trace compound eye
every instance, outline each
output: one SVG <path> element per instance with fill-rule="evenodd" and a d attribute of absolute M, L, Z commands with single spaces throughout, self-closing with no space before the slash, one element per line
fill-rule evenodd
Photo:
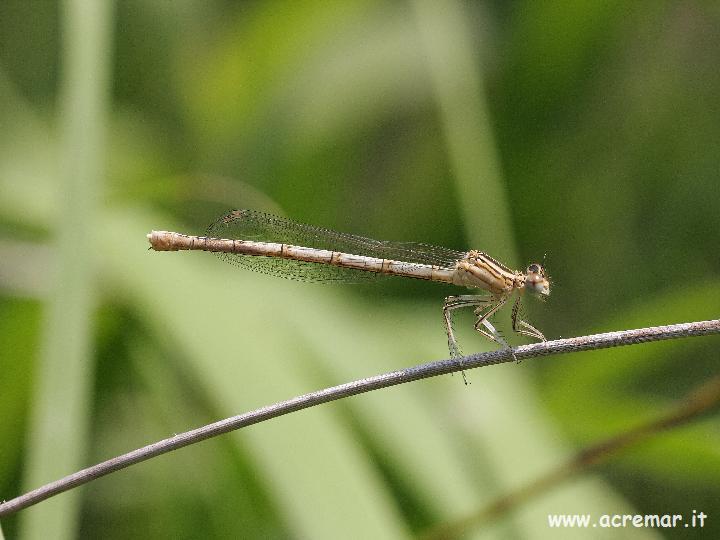
<path fill-rule="evenodd" d="M 529 273 L 534 273 L 538 274 L 541 273 L 540 266 L 537 264 L 530 264 L 532 265 L 528 266 L 527 271 Z"/>

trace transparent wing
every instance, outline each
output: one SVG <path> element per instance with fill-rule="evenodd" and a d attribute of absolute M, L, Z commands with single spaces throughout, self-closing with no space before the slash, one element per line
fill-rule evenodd
<path fill-rule="evenodd" d="M 464 257 L 466 253 L 426 244 L 381 241 L 304 224 L 269 214 L 250 210 L 234 210 L 221 217 L 207 228 L 207 236 L 211 237 L 241 240 L 249 240 L 288 244 L 406 262 L 453 268 L 457 260 Z M 215 253 L 221 259 L 248 269 L 285 278 L 314 282 L 333 282 L 356 283 L 377 279 L 379 274 L 315 263 L 272 257 L 253 256 L 230 253 Z"/>

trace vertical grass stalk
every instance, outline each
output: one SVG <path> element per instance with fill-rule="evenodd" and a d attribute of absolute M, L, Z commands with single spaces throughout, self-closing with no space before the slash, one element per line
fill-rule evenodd
<path fill-rule="evenodd" d="M 86 460 L 93 374 L 93 315 L 97 302 L 93 236 L 102 194 L 110 72 L 111 28 L 112 1 L 65 0 L 60 6 L 61 42 L 61 76 L 59 98 L 61 157 L 59 179 L 61 185 L 55 233 L 56 237 L 57 269 L 53 291 L 48 301 L 45 318 L 42 350 L 36 370 L 36 381 L 24 479 L 24 488 L 32 488 L 78 469 Z M 23 538 L 42 538 L 68 539 L 78 536 L 80 492 L 73 492 L 23 514 L 20 527 Z"/>
<path fill-rule="evenodd" d="M 442 129 L 455 179 L 458 201 L 471 245 L 481 246 L 512 265 L 517 264 L 508 199 L 494 140 L 492 127 L 486 101 L 477 44 L 469 22 L 470 16 L 463 4 L 456 2 L 431 2 L 416 0 L 413 4 L 417 23 L 427 58 L 429 74 L 434 87 Z"/>

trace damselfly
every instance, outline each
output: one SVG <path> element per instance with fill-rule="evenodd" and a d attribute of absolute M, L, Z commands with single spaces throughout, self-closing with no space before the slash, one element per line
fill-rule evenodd
<path fill-rule="evenodd" d="M 475 329 L 485 337 L 513 351 L 489 319 L 515 295 L 511 316 L 513 331 L 545 342 L 545 336 L 536 328 L 520 318 L 521 298 L 526 291 L 542 298 L 549 296 L 550 285 L 542 265 L 535 263 L 529 265 L 525 272 L 512 270 L 487 254 L 476 250 L 463 252 L 426 244 L 380 241 L 299 223 L 268 214 L 251 210 L 233 210 L 210 225 L 205 236 L 195 236 L 165 231 L 153 231 L 147 236 L 152 248 L 158 251 L 197 250 L 214 252 L 223 260 L 248 269 L 285 278 L 315 282 L 362 282 L 382 274 L 427 280 L 484 290 L 484 294 L 465 294 L 447 297 L 442 308 L 450 355 L 457 359 L 462 356 L 453 331 L 452 312 L 462 308 L 474 308 Z"/>

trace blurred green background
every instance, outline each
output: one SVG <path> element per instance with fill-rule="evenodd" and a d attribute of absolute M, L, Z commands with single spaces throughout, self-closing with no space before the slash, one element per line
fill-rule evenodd
<path fill-rule="evenodd" d="M 245 272 L 204 253 L 149 252 L 145 234 L 154 228 L 202 234 L 208 223 L 230 208 L 255 208 L 316 225 L 373 237 L 481 249 L 520 269 L 546 255 L 553 288 L 548 304 L 527 304 L 531 320 L 550 338 L 718 317 L 720 301 L 720 175 L 720 8 L 711 2 L 556 2 L 300 1 L 5 1 L 0 4 L 0 496 L 4 500 L 96 462 L 200 425 L 326 386 L 447 357 L 440 307 L 452 288 L 393 279 L 371 287 L 303 284 Z M 140 464 L 1 520 L 9 537 L 52 538 L 404 538 L 473 511 L 561 464 L 581 447 L 653 418 L 717 371 L 717 336 L 541 359 L 471 371 L 469 387 L 450 375 L 372 393 L 280 418 Z M 585 531 L 548 529 L 547 513 L 708 513 L 706 528 L 683 532 L 720 538 L 720 423 L 712 416 L 639 445 L 468 537 L 487 538 L 577 538 Z M 466 353 L 492 349 L 464 316 L 456 323 Z M 615 529 L 612 537 L 669 537 L 681 531 Z M 507 332 L 508 309 L 495 317 Z"/>

